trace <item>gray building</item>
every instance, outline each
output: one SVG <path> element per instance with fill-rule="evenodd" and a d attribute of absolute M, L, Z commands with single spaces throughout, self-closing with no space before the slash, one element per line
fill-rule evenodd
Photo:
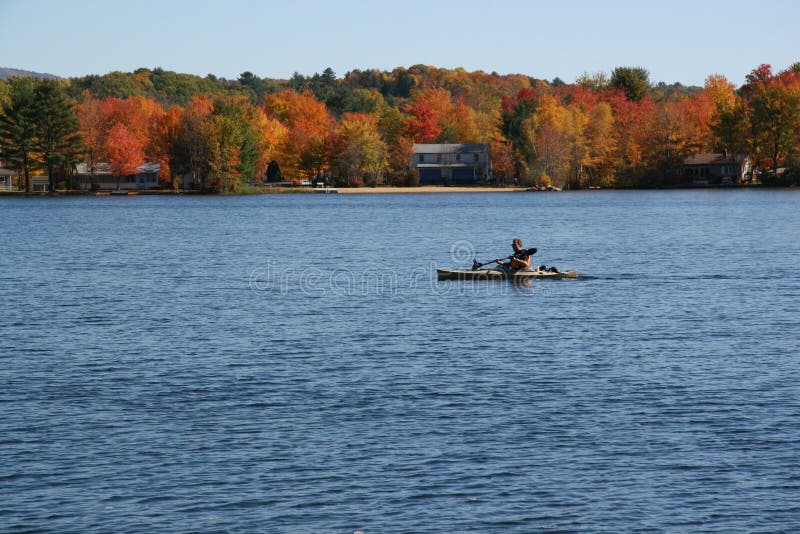
<path fill-rule="evenodd" d="M 742 154 L 730 154 L 726 151 L 721 153 L 705 153 L 697 154 L 686 159 L 683 166 L 684 173 L 693 185 L 718 185 L 744 182 L 751 169 L 750 158 Z"/>
<path fill-rule="evenodd" d="M 489 179 L 491 171 L 491 164 L 488 144 L 414 144 L 410 167 L 418 170 L 420 178 L 420 184 L 463 184 L 484 183 Z"/>
<path fill-rule="evenodd" d="M 116 190 L 119 182 L 119 189 L 126 190 L 156 189 L 159 187 L 158 180 L 158 175 L 161 169 L 160 163 L 154 162 L 142 163 L 138 168 L 139 172 L 135 175 L 118 177 L 112 174 L 110 165 L 106 163 L 97 163 L 92 171 L 86 163 L 77 164 L 77 172 L 79 179 L 79 186 L 81 190 L 91 190 L 94 183 L 95 189 L 104 190 Z"/>
<path fill-rule="evenodd" d="M 34 192 L 46 192 L 50 190 L 50 183 L 48 175 L 31 175 L 31 190 Z"/>

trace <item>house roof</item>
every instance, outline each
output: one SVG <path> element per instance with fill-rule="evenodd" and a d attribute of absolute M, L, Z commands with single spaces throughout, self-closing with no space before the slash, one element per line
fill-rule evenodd
<path fill-rule="evenodd" d="M 488 144 L 414 144 L 413 149 L 414 153 L 433 154 L 456 153 L 470 153 L 488 151 Z"/>
<path fill-rule="evenodd" d="M 161 169 L 161 164 L 156 162 L 146 162 L 138 167 L 139 173 L 158 173 Z M 111 175 L 112 173 L 110 164 L 106 163 L 97 163 L 94 167 L 94 175 Z M 90 173 L 89 165 L 86 163 L 81 163 L 77 165 L 77 173 L 80 175 L 89 175 Z"/>
<path fill-rule="evenodd" d="M 12 176 L 16 173 L 10 169 L 0 167 L 0 176 Z"/>
<path fill-rule="evenodd" d="M 723 153 L 702 153 L 700 154 L 696 154 L 684 160 L 684 165 L 728 165 L 734 163 L 741 164 L 747 156 L 743 154 L 727 155 Z"/>

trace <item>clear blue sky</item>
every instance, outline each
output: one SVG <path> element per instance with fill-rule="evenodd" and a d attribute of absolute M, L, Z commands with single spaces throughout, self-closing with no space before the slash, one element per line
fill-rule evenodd
<path fill-rule="evenodd" d="M 701 85 L 708 74 L 720 73 L 739 86 L 748 72 L 764 62 L 780 70 L 800 59 L 798 35 L 800 4 L 789 0 L 668 1 L 655 4 L 645 1 L 580 1 L 564 2 L 409 0 L 382 4 L 371 2 L 285 0 L 277 2 L 237 0 L 194 1 L 148 0 L 108 1 L 0 0 L 0 66 L 71 76 L 158 66 L 179 72 L 235 78 L 247 69 L 262 77 L 286 78 L 296 71 L 308 75 L 331 66 L 339 76 L 355 68 L 389 69 L 421 63 L 442 67 L 524 74 L 549 80 L 557 76 L 570 83 L 583 72 L 609 71 L 618 65 L 643 66 L 651 72 L 651 80 Z"/>

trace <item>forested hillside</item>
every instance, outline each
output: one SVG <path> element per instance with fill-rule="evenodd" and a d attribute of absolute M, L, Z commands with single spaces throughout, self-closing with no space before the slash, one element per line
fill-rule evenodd
<path fill-rule="evenodd" d="M 644 67 L 618 67 L 610 73 L 583 74 L 572 85 L 562 81 L 417 65 L 390 71 L 354 70 L 339 77 L 330 69 L 311 76 L 296 74 L 287 80 L 263 79 L 247 71 L 234 80 L 177 73 L 155 68 L 54 81 L 15 78 L 1 83 L 0 156 L 7 167 L 51 170 L 61 179 L 68 178 L 75 161 L 106 162 L 112 152 L 131 169 L 144 160 L 162 163 L 161 181 L 164 186 L 179 186 L 181 176 L 192 172 L 209 191 L 232 191 L 244 182 L 263 178 L 297 180 L 325 177 L 342 186 L 375 183 L 414 184 L 414 176 L 407 168 L 413 143 L 489 143 L 496 179 L 515 179 L 522 184 L 553 184 L 571 187 L 649 187 L 679 183 L 683 159 L 693 154 L 712 151 L 748 154 L 765 173 L 786 165 L 790 179 L 800 138 L 800 63 L 784 71 L 775 73 L 767 64 L 754 69 L 740 87 L 720 75 L 709 75 L 703 88 L 651 82 Z M 69 116 L 62 120 L 63 135 L 77 134 L 60 152 L 55 139 L 45 149 L 41 133 L 57 106 L 45 109 L 31 96 L 44 85 L 61 94 Z"/>

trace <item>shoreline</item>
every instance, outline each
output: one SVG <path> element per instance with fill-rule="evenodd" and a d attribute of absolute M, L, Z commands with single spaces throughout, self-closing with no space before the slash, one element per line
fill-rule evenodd
<path fill-rule="evenodd" d="M 527 190 L 523 187 L 510 187 L 458 186 L 444 186 L 426 185 L 428 186 L 406 187 L 369 187 L 347 188 L 337 188 L 340 194 L 395 194 L 434 193 L 499 193 L 522 192 Z"/>
<path fill-rule="evenodd" d="M 533 191 L 525 187 L 454 186 L 427 185 L 414 187 L 333 187 L 339 194 L 352 195 L 417 194 L 476 193 L 511 193 L 530 192 L 551 193 L 555 191 Z M 263 188 L 249 188 L 241 191 L 220 193 L 209 193 L 196 190 L 173 190 L 169 189 L 131 190 L 124 196 L 182 195 L 199 196 L 239 196 L 285 194 L 314 194 L 316 189 L 311 187 L 265 187 Z M 763 189 L 768 190 L 794 190 L 798 187 L 772 187 L 759 184 L 744 184 L 733 186 L 702 186 L 643 188 L 597 188 L 556 191 L 554 192 L 619 191 L 731 190 Z M 80 196 L 111 196 L 113 191 L 58 190 L 54 192 L 40 191 L 31 192 L 0 190 L 0 197 L 57 197 Z"/>

